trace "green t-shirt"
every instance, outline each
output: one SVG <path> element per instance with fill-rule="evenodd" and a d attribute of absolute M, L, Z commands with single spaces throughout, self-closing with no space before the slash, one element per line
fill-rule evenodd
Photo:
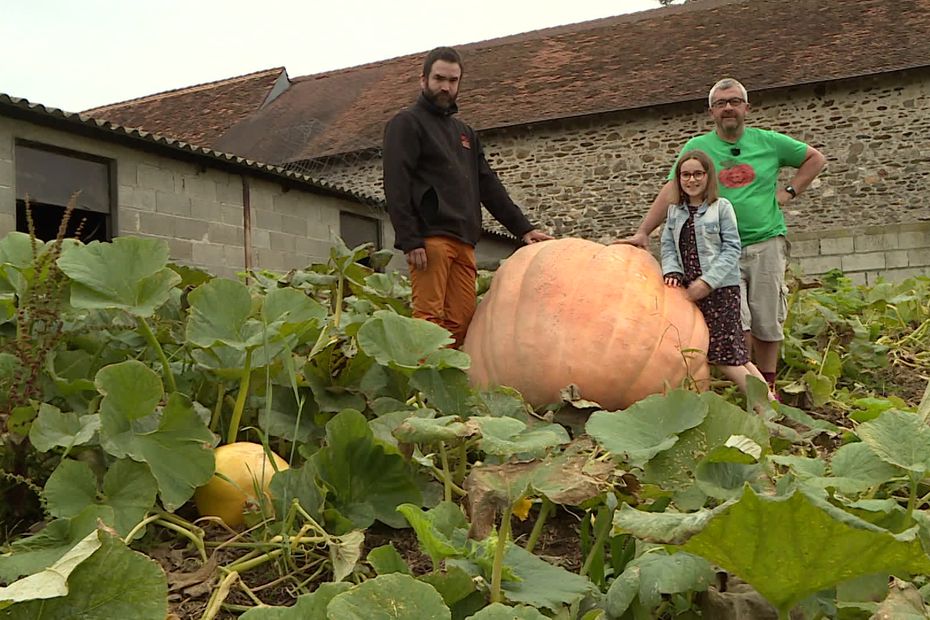
<path fill-rule="evenodd" d="M 780 168 L 786 166 L 799 167 L 806 157 L 807 145 L 788 136 L 773 131 L 746 127 L 740 139 L 734 143 L 724 141 L 713 131 L 693 138 L 686 143 L 678 157 L 690 150 L 700 150 L 709 155 L 716 167 L 719 194 L 730 201 L 735 209 L 741 241 L 744 246 L 751 245 L 779 235 L 785 235 L 787 231 L 783 214 L 776 200 L 777 182 Z M 669 180 L 674 180 L 674 166 L 669 175 Z"/>

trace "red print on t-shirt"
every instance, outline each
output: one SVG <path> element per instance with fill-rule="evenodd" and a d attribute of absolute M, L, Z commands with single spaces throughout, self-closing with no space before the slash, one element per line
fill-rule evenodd
<path fill-rule="evenodd" d="M 471 147 L 470 140 L 468 136 L 464 133 L 460 133 L 460 139 L 462 146 L 466 149 L 470 149 Z"/>
<path fill-rule="evenodd" d="M 726 187 L 731 188 L 738 188 L 743 187 L 751 183 L 755 178 L 755 173 L 753 168 L 748 164 L 739 164 L 734 166 L 721 170 L 718 176 L 720 183 Z"/>

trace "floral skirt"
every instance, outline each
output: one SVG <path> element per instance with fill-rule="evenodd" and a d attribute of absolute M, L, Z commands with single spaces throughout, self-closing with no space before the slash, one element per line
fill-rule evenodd
<path fill-rule="evenodd" d="M 710 338 L 707 355 L 709 363 L 717 365 L 736 366 L 743 365 L 750 361 L 742 330 L 740 316 L 740 286 L 728 286 L 714 290 L 705 298 L 699 301 L 698 304 L 710 332 Z"/>

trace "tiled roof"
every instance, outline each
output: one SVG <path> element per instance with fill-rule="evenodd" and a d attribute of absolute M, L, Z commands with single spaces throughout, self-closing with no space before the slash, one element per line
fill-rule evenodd
<path fill-rule="evenodd" d="M 196 146 L 183 141 L 142 130 L 124 127 L 114 123 L 87 115 L 64 111 L 0 93 L 0 115 L 32 122 L 94 137 L 116 141 L 138 148 L 153 151 L 165 156 L 181 159 L 193 159 L 202 163 L 291 184 L 315 193 L 349 199 L 358 202 L 375 205 L 384 205 L 382 200 L 348 191 L 339 187 L 289 170 L 204 147 Z"/>
<path fill-rule="evenodd" d="M 930 65 L 930 0 L 697 0 L 686 4 L 557 27 L 456 47 L 463 53 L 465 72 L 459 102 L 463 118 L 479 130 L 702 99 L 713 80 L 726 74 L 738 78 L 752 91 L 887 72 Z M 261 161 L 280 164 L 380 147 L 384 122 L 416 98 L 422 53 L 299 78 L 278 96 L 262 107 L 281 68 L 99 108 L 89 112 L 125 125 L 141 127 Z"/>
<path fill-rule="evenodd" d="M 463 118 L 478 129 L 528 124 L 554 119 L 702 99 L 715 78 L 726 75 L 739 78 L 751 91 L 881 73 L 930 64 L 930 0 L 699 0 L 682 5 L 575 24 L 460 46 L 465 68 L 459 103 Z M 231 128 L 215 145 L 219 148 L 277 164 L 379 147 L 385 121 L 416 98 L 422 53 L 296 79 L 280 97 Z"/>
<path fill-rule="evenodd" d="M 283 66 L 227 79 L 178 89 L 86 110 L 84 114 L 129 127 L 137 127 L 194 144 L 213 146 L 215 141 L 231 127 L 259 109 L 265 102 L 279 80 L 288 80 Z"/>

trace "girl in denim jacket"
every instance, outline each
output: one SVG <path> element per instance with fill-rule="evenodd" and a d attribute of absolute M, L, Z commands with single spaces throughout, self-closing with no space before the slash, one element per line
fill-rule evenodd
<path fill-rule="evenodd" d="M 669 206 L 666 223 L 661 238 L 661 258 L 665 284 L 672 287 L 684 286 L 687 297 L 698 305 L 708 326 L 710 337 L 707 354 L 708 361 L 719 368 L 724 376 L 746 392 L 746 375 L 752 375 L 765 383 L 763 376 L 749 358 L 740 322 L 740 277 L 739 262 L 741 246 L 734 209 L 728 200 L 719 197 L 713 163 L 703 151 L 693 150 L 682 155 L 675 167 L 675 176 L 678 180 L 680 204 Z M 774 396 L 770 391 L 769 398 L 774 400 Z"/>

